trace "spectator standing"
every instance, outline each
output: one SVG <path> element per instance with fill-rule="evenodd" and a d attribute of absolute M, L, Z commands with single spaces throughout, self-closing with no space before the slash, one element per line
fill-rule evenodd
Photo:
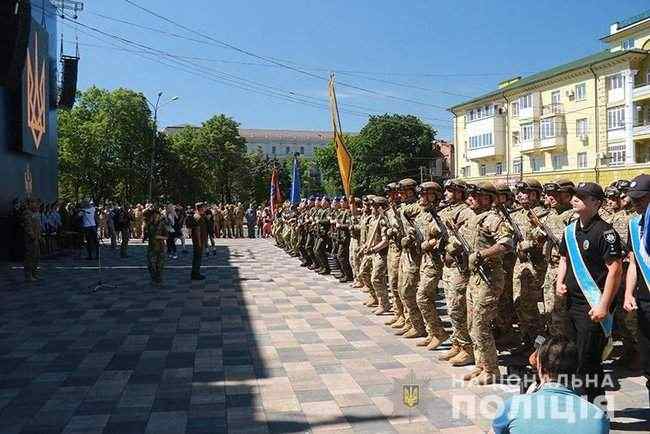
<path fill-rule="evenodd" d="M 214 228 L 215 222 L 214 216 L 211 209 L 208 207 L 205 211 L 204 216 L 206 223 L 207 238 L 210 244 L 208 246 L 207 242 L 205 248 L 206 252 L 206 256 L 210 256 L 210 251 L 215 252 Z"/>
<path fill-rule="evenodd" d="M 117 248 L 117 233 L 115 225 L 115 220 L 116 208 L 111 204 L 108 205 L 107 220 L 107 225 L 108 235 L 110 239 L 111 244 L 110 245 L 111 249 Z"/>
<path fill-rule="evenodd" d="M 37 273 L 40 256 L 40 252 L 41 228 L 38 201 L 34 198 L 28 198 L 26 204 L 22 218 L 23 218 L 24 238 L 25 243 L 24 264 L 25 281 L 30 282 L 38 279 Z"/>
<path fill-rule="evenodd" d="M 170 204 L 166 207 L 165 220 L 164 224 L 166 225 L 167 233 L 167 254 L 169 259 L 178 259 L 175 240 L 176 238 L 176 227 L 178 223 L 178 217 L 175 206 L 172 204 Z"/>
<path fill-rule="evenodd" d="M 204 215 L 204 204 L 200 202 L 195 205 L 195 212 L 190 218 L 188 216 L 187 225 L 190 230 L 193 246 L 193 256 L 191 278 L 193 280 L 204 280 L 205 276 L 201 275 L 200 270 L 203 253 L 207 239 L 207 230 L 206 221 Z"/>
<path fill-rule="evenodd" d="M 86 243 L 87 255 L 87 259 L 92 261 L 94 253 L 96 259 L 99 253 L 98 248 L 97 230 L 96 221 L 96 210 L 93 203 L 87 200 L 81 201 L 81 209 L 78 214 L 81 219 L 81 227 Z"/>
<path fill-rule="evenodd" d="M 250 204 L 245 214 L 246 224 L 247 224 L 248 238 L 255 238 L 257 218 L 257 213 L 255 209 L 252 204 Z"/>
<path fill-rule="evenodd" d="M 130 232 L 132 217 L 127 206 L 123 206 L 116 208 L 114 216 L 114 225 L 115 229 L 120 235 L 121 242 L 120 243 L 120 257 L 124 258 L 128 257 L 128 244 L 130 236 Z"/>
<path fill-rule="evenodd" d="M 165 242 L 168 236 L 167 225 L 161 219 L 160 211 L 155 207 L 145 209 L 143 216 L 145 223 L 145 229 L 147 232 L 148 245 L 147 252 L 147 261 L 152 283 L 153 285 L 158 286 L 162 285 L 162 277 L 165 261 Z"/>

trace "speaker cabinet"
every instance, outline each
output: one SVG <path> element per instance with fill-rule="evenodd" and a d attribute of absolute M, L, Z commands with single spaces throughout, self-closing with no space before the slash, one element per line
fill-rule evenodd
<path fill-rule="evenodd" d="M 21 75 L 24 67 L 27 47 L 29 39 L 31 23 L 31 4 L 29 0 L 2 0 L 0 3 L 0 85 L 12 88 L 19 88 Z"/>
<path fill-rule="evenodd" d="M 63 108 L 72 108 L 74 104 L 76 96 L 77 86 L 78 64 L 79 58 L 70 56 L 62 56 L 61 63 L 62 61 L 62 73 L 61 86 L 58 104 L 58 107 Z"/>

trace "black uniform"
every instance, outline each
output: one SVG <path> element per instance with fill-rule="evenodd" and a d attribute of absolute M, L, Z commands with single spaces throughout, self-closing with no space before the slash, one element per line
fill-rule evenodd
<path fill-rule="evenodd" d="M 608 342 L 600 323 L 593 322 L 588 315 L 591 308 L 580 288 L 573 270 L 568 252 L 565 238 L 563 237 L 560 248 L 560 254 L 566 258 L 567 264 L 567 270 L 564 284 L 567 288 L 567 306 L 570 323 L 569 337 L 575 341 L 578 349 L 578 360 L 577 373 L 586 376 L 593 381 L 598 378 L 598 387 L 593 383 L 587 384 L 586 392 L 590 401 L 604 394 L 601 384 L 603 379 L 602 354 Z M 576 221 L 576 237 L 581 255 L 590 274 L 602 293 L 608 272 L 607 262 L 620 259 L 624 256 L 619 236 L 611 226 L 597 215 L 583 228 L 580 221 Z"/>

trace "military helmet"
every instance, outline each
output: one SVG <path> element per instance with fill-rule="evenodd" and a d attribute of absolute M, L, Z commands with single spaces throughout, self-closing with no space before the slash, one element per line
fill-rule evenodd
<path fill-rule="evenodd" d="M 421 184 L 417 187 L 418 194 L 419 193 L 426 191 L 431 191 L 438 196 L 442 196 L 442 190 L 441 186 L 437 183 L 432 181 L 428 181 Z"/>
<path fill-rule="evenodd" d="M 457 179 L 449 179 L 444 182 L 444 189 L 454 190 L 461 191 L 465 191 L 467 188 L 467 184 L 465 181 Z"/>
<path fill-rule="evenodd" d="M 510 187 L 506 181 L 500 180 L 494 183 L 494 185 L 498 194 L 503 194 L 510 195 L 513 193 Z"/>
<path fill-rule="evenodd" d="M 486 194 L 496 196 L 497 192 L 496 188 L 495 188 L 494 184 L 488 181 L 483 181 L 476 184 L 468 184 L 468 192 L 471 194 Z"/>
<path fill-rule="evenodd" d="M 417 182 L 414 180 L 410 178 L 406 178 L 399 181 L 399 182 L 398 186 L 400 190 L 405 190 L 411 188 L 415 189 L 417 186 Z"/>
<path fill-rule="evenodd" d="M 552 182 L 544 184 L 543 189 L 545 193 L 561 192 L 565 192 L 573 194 L 575 191 L 575 184 L 571 180 L 564 178 L 560 178 Z"/>
<path fill-rule="evenodd" d="M 612 186 L 617 188 L 621 194 L 627 191 L 630 187 L 630 181 L 622 179 L 618 180 L 617 180 L 610 185 L 610 187 Z"/>
<path fill-rule="evenodd" d="M 605 189 L 604 193 L 606 198 L 611 199 L 616 199 L 620 198 L 621 192 L 616 186 L 612 185 L 611 185 Z"/>
<path fill-rule="evenodd" d="M 384 188 L 384 192 L 387 193 L 393 192 L 397 190 L 398 188 L 398 183 L 396 182 L 390 182 L 392 183 L 388 183 Z"/>
<path fill-rule="evenodd" d="M 538 180 L 534 179 L 531 179 L 527 180 L 523 181 L 525 180 L 520 181 L 515 184 L 515 188 L 519 191 L 536 191 L 540 192 L 544 189 L 543 188 L 541 184 Z"/>
<path fill-rule="evenodd" d="M 382 196 L 373 196 L 372 203 L 374 205 L 378 205 L 383 206 L 388 204 L 386 203 L 388 203 L 386 198 Z"/>

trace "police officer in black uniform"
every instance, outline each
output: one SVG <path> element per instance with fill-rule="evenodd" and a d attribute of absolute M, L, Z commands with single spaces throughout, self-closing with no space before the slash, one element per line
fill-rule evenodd
<path fill-rule="evenodd" d="M 602 363 L 603 355 L 609 340 L 604 331 L 614 298 L 619 287 L 622 275 L 622 258 L 624 254 L 620 239 L 615 230 L 598 216 L 598 211 L 605 197 L 602 189 L 597 183 L 584 182 L 578 184 L 571 203 L 579 219 L 567 226 L 560 247 L 560 260 L 556 285 L 556 291 L 559 296 L 567 297 L 567 307 L 570 325 L 569 337 L 575 341 L 578 349 L 578 374 L 582 376 L 588 400 L 593 403 L 597 398 L 599 403 L 603 403 L 605 393 L 602 385 L 604 378 Z M 590 279 L 600 293 L 596 297 L 598 303 L 591 303 L 583 290 L 589 286 Z M 577 249 L 586 269 L 586 273 L 580 273 L 580 260 L 572 262 L 570 250 L 576 253 Z M 571 234 L 574 228 L 575 239 Z"/>

